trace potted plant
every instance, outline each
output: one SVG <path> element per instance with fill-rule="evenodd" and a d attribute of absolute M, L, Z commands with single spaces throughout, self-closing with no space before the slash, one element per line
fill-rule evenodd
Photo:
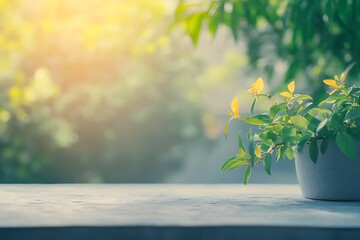
<path fill-rule="evenodd" d="M 351 64 L 339 77 L 335 75 L 333 79 L 322 80 L 330 89 L 328 97 L 319 103 L 315 104 L 312 97 L 306 94 L 300 94 L 296 93 L 294 80 L 287 85 L 287 91 L 281 92 L 281 102 L 269 94 L 263 93 L 264 83 L 262 78 L 258 78 L 248 91 L 254 98 L 250 108 L 251 116 L 247 117 L 240 116 L 237 97 L 232 100 L 229 112 L 230 119 L 225 128 L 225 137 L 227 138 L 228 127 L 231 121 L 235 119 L 258 127 L 256 134 L 250 130 L 247 134 L 248 147 L 246 148 L 239 134 L 239 151 L 224 162 L 221 167 L 221 172 L 226 172 L 238 167 L 245 166 L 244 184 L 248 183 L 251 173 L 251 169 L 257 165 L 262 164 L 266 172 L 270 175 L 272 162 L 287 159 L 295 159 L 297 177 L 304 197 L 313 199 L 334 200 L 360 200 L 360 160 L 356 150 L 360 146 L 359 142 L 360 138 L 360 86 L 346 87 L 345 81 L 349 71 L 355 64 Z M 253 115 L 253 111 L 259 98 L 266 98 L 272 105 L 266 113 Z"/>

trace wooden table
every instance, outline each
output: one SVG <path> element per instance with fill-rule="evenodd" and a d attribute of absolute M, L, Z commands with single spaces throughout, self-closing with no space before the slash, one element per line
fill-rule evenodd
<path fill-rule="evenodd" d="M 65 184 L 61 185 L 0 185 L 0 240 L 42 239 L 51 240 L 78 239 L 122 239 L 147 239 L 151 240 L 174 239 L 214 240 L 223 239 L 269 240 L 274 239 L 305 240 L 316 239 L 360 239 L 360 202 L 331 202 L 307 200 L 303 198 L 297 185 L 176 185 L 160 184 L 156 185 L 146 184 L 107 184 L 101 185 L 79 184 Z"/>

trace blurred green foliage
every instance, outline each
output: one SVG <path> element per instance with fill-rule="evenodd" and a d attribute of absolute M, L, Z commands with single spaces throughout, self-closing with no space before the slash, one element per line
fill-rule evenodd
<path fill-rule="evenodd" d="M 230 30 L 234 39 L 246 42 L 249 63 L 261 72 L 266 72 L 269 78 L 273 77 L 278 63 L 285 64 L 284 82 L 289 82 L 295 78 L 301 79 L 308 84 L 308 88 L 321 87 L 321 78 L 331 76 L 345 68 L 351 62 L 360 62 L 360 32 L 358 28 L 360 21 L 360 0 L 325 0 L 321 1 L 305 0 L 227 0 L 205 1 L 199 0 L 195 1 L 185 0 L 179 0 L 175 17 L 175 23 L 183 26 L 195 45 L 199 42 L 201 28 L 205 26 L 214 37 L 220 28 L 224 27 Z M 356 66 L 352 74 L 358 74 L 360 69 Z"/>
<path fill-rule="evenodd" d="M 170 17 L 164 1 L 118 0 L 103 1 L 97 0 L 83 1 L 61 0 L 13 1 L 0 1 L 0 82 L 1 86 L 0 127 L 0 182 L 135 182 L 158 181 L 178 167 L 187 144 L 201 133 L 197 105 L 187 97 L 194 85 L 192 78 L 201 70 L 198 61 L 192 57 L 191 47 L 179 38 L 165 34 Z"/>

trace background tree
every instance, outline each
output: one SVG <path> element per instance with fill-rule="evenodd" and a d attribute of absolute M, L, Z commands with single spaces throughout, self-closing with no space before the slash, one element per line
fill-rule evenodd
<path fill-rule="evenodd" d="M 271 79 L 274 75 L 276 64 L 280 62 L 284 64 L 286 69 L 283 80 L 288 83 L 296 77 L 308 83 L 307 88 L 321 87 L 320 78 L 328 77 L 341 72 L 350 62 L 360 62 L 360 32 L 358 28 L 360 21 L 360 0 L 326 0 L 322 1 L 300 0 L 279 1 L 275 0 L 253 0 L 249 1 L 239 0 L 193 1 L 181 0 L 178 4 L 175 16 L 175 24 L 182 24 L 195 45 L 198 43 L 202 27 L 206 27 L 211 34 L 215 36 L 219 28 L 224 27 L 229 29 L 235 41 L 242 41 L 246 42 L 249 61 L 253 67 L 266 72 Z M 353 76 L 359 73 L 359 67 L 355 67 L 351 73 Z"/>
<path fill-rule="evenodd" d="M 159 181 L 179 167 L 187 145 L 201 133 L 196 103 L 190 101 L 186 95 L 193 87 L 192 79 L 200 68 L 187 43 L 165 33 L 168 21 L 172 17 L 164 1 L 118 0 L 103 1 L 99 0 L 74 1 L 69 0 L 40 0 L 35 2 L 29 1 L 0 1 L 0 151 L 0 182 L 150 182 Z"/>

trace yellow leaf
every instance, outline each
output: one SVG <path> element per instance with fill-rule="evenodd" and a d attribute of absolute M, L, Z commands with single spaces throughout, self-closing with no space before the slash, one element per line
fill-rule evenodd
<path fill-rule="evenodd" d="M 256 80 L 255 84 L 255 88 L 258 95 L 261 91 L 262 91 L 264 87 L 264 83 L 262 78 L 260 77 Z"/>
<path fill-rule="evenodd" d="M 334 80 L 330 79 L 326 79 L 322 81 L 327 85 L 336 89 L 340 89 L 340 85 Z"/>
<path fill-rule="evenodd" d="M 261 158 L 261 149 L 259 145 L 257 145 L 255 149 L 255 153 L 256 157 Z"/>
<path fill-rule="evenodd" d="M 238 157 L 236 158 L 242 159 L 247 156 L 247 155 L 244 149 L 242 148 L 238 151 L 240 152 L 236 155 Z"/>
<path fill-rule="evenodd" d="M 247 90 L 247 92 L 252 94 L 256 95 L 260 94 L 264 87 L 264 83 L 262 78 L 260 77 L 254 82 L 256 83 L 253 83 L 251 88 Z"/>
<path fill-rule="evenodd" d="M 231 105 L 231 110 L 233 113 L 233 117 L 235 118 L 239 118 L 240 116 L 239 117 L 238 104 L 238 98 L 236 97 L 232 100 Z"/>
<path fill-rule="evenodd" d="M 292 96 L 293 95 L 289 92 L 281 92 L 280 95 L 287 98 L 291 98 Z"/>
<path fill-rule="evenodd" d="M 228 130 L 229 126 L 229 122 L 225 125 L 224 130 L 225 138 L 227 139 Z"/>
<path fill-rule="evenodd" d="M 254 94 L 254 92 L 253 88 L 249 89 L 246 91 L 251 94 Z"/>
<path fill-rule="evenodd" d="M 290 93 L 294 93 L 295 89 L 295 82 L 293 81 L 289 83 L 287 87 Z"/>

